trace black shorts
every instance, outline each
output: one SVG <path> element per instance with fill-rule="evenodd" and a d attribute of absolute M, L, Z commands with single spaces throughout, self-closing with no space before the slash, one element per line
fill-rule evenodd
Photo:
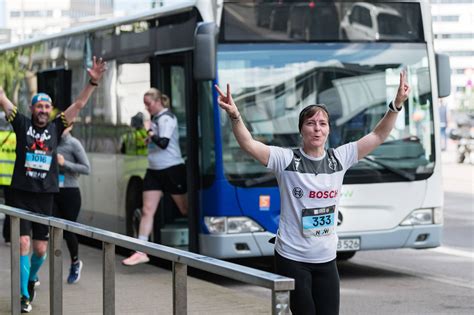
<path fill-rule="evenodd" d="M 40 193 L 24 191 L 11 188 L 9 190 L 8 205 L 17 208 L 26 210 L 40 214 L 51 216 L 53 207 L 54 193 Z M 36 240 L 48 241 L 49 237 L 49 226 L 36 223 L 21 219 L 20 222 L 20 236 L 30 236 L 32 230 L 33 233 L 32 238 Z"/>
<path fill-rule="evenodd" d="M 161 170 L 157 170 L 147 169 L 143 185 L 143 191 L 157 190 L 172 194 L 184 194 L 187 192 L 186 177 L 186 169 L 184 163 Z"/>

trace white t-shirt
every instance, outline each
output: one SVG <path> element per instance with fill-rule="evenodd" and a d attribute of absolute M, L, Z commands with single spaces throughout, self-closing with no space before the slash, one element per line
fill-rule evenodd
<path fill-rule="evenodd" d="M 336 232 L 338 213 L 338 206 L 344 174 L 353 165 L 357 163 L 357 142 L 352 142 L 333 149 L 326 150 L 324 156 L 317 158 L 311 157 L 305 154 L 302 149 L 293 149 L 270 146 L 270 153 L 268 167 L 275 173 L 279 186 L 281 205 L 280 219 L 275 246 L 275 250 L 283 257 L 296 261 L 312 263 L 322 263 L 330 261 L 336 258 L 337 244 L 338 238 Z"/>
<path fill-rule="evenodd" d="M 166 148 L 162 149 L 152 141 L 148 144 L 148 156 L 149 168 L 155 170 L 162 170 L 180 164 L 184 164 L 184 161 L 181 155 L 181 151 L 179 145 L 179 138 L 177 118 L 172 112 L 167 109 L 165 109 L 152 117 L 152 121 L 151 128 L 154 134 L 161 138 L 168 138 L 169 142 Z"/>

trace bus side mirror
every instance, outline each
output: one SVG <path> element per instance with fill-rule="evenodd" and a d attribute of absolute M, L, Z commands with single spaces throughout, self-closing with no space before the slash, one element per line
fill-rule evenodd
<path fill-rule="evenodd" d="M 216 77 L 216 62 L 217 40 L 218 30 L 217 25 L 213 22 L 202 22 L 197 25 L 195 33 L 194 42 L 193 73 L 196 80 L 214 80 Z"/>
<path fill-rule="evenodd" d="M 436 63 L 437 74 L 438 90 L 438 97 L 443 98 L 449 96 L 451 91 L 451 70 L 450 65 L 449 56 L 445 54 L 439 54 L 437 53 L 435 57 Z"/>

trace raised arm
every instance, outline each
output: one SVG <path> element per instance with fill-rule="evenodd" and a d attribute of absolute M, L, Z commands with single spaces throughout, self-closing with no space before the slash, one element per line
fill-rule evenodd
<path fill-rule="evenodd" d="M 242 149 L 265 166 L 267 166 L 269 158 L 270 150 L 269 146 L 265 145 L 265 144 L 254 139 L 243 122 L 239 111 L 232 98 L 230 91 L 230 85 L 227 83 L 227 92 L 225 95 L 217 85 L 214 85 L 219 95 L 218 100 L 220 107 L 226 111 L 232 124 L 232 129 L 237 141 Z"/>
<path fill-rule="evenodd" d="M 78 115 L 80 111 L 87 103 L 87 102 L 102 78 L 103 74 L 106 70 L 107 63 L 100 58 L 98 60 L 94 55 L 92 68 L 87 69 L 89 77 L 89 81 L 76 99 L 72 105 L 68 107 L 64 113 L 66 120 L 71 124 Z"/>
<path fill-rule="evenodd" d="M 5 113 L 7 118 L 10 116 L 13 111 L 15 106 L 13 104 L 6 96 L 2 87 L 0 87 L 0 105 Z"/>
<path fill-rule="evenodd" d="M 407 75 L 406 70 L 402 70 L 400 74 L 400 82 L 396 96 L 389 108 L 390 108 L 376 126 L 373 131 L 368 134 L 357 141 L 358 155 L 358 159 L 361 159 L 367 155 L 378 146 L 383 143 L 390 133 L 394 126 L 399 112 L 402 108 L 404 103 L 408 98 L 410 90 L 407 80 Z"/>

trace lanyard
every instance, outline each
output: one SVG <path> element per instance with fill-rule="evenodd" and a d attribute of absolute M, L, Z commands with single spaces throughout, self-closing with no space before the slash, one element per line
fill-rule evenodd
<path fill-rule="evenodd" d="M 3 146 L 6 142 L 12 133 L 12 132 L 11 130 L 7 136 L 0 145 L 0 148 L 3 147 Z"/>

